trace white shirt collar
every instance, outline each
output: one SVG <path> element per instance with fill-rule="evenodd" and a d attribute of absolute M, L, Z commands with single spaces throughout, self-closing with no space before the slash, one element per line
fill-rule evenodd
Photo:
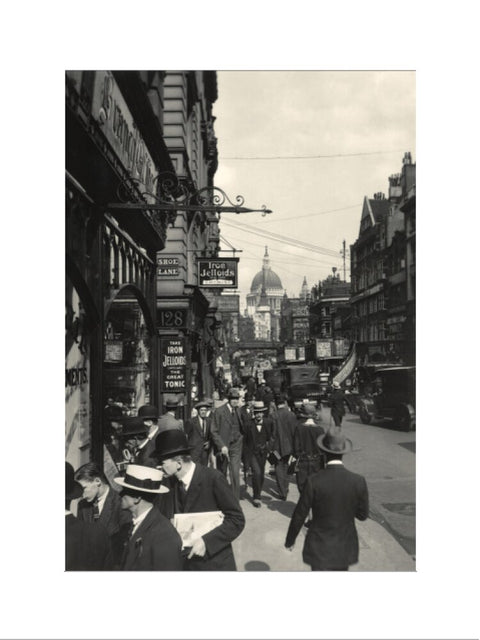
<path fill-rule="evenodd" d="M 102 513 L 103 508 L 106 500 L 106 498 L 110 490 L 110 489 L 108 486 L 107 489 L 103 495 L 99 498 L 97 502 L 99 513 Z"/>
<path fill-rule="evenodd" d="M 132 519 L 133 526 L 132 535 L 136 531 L 138 527 L 152 509 L 153 505 L 149 507 L 149 508 L 136 518 Z"/>
<path fill-rule="evenodd" d="M 180 481 L 184 484 L 185 488 L 187 491 L 189 487 L 195 470 L 195 463 L 192 463 L 191 467 L 190 469 Z"/>
<path fill-rule="evenodd" d="M 343 465 L 343 462 L 340 460 L 331 460 L 327 462 L 327 466 L 340 465 L 344 466 Z"/>

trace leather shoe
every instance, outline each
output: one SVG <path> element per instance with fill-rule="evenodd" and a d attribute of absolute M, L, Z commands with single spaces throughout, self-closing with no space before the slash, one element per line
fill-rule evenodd
<path fill-rule="evenodd" d="M 253 504 L 256 508 L 260 508 L 261 507 L 261 503 L 260 500 L 256 499 L 253 500 Z"/>

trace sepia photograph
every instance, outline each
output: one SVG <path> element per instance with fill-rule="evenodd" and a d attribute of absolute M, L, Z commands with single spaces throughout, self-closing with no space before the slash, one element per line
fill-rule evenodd
<path fill-rule="evenodd" d="M 66 570 L 305 571 L 415 572 L 416 536 L 416 352 L 415 348 L 416 256 L 415 71 L 125 71 L 66 71 L 66 472 L 78 494 L 66 496 Z M 190 534 L 186 554 L 181 514 L 222 513 L 222 519 L 210 530 Z"/>

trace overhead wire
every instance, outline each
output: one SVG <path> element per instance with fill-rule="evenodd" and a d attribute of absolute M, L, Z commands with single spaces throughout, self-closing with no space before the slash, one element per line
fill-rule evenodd
<path fill-rule="evenodd" d="M 301 156 L 220 156 L 218 160 L 281 160 L 314 159 L 348 157 L 356 157 L 385 154 L 394 153 L 399 153 L 403 150 L 391 150 L 387 151 L 361 152 L 356 153 L 338 154 L 307 155 Z"/>

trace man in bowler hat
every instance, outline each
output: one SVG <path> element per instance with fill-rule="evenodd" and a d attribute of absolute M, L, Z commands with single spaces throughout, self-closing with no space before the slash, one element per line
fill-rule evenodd
<path fill-rule="evenodd" d="M 76 518 L 70 510 L 71 501 L 80 498 L 83 492 L 82 486 L 74 480 L 74 470 L 71 463 L 65 462 L 65 513 L 66 571 L 91 571 L 112 570 L 113 563 L 110 540 L 106 529 L 89 522 L 85 522 Z"/>
<path fill-rule="evenodd" d="M 168 398 L 165 403 L 165 407 L 166 411 L 159 419 L 158 424 L 158 429 L 159 433 L 163 431 L 171 429 L 180 430 L 184 430 L 183 421 L 176 418 L 176 411 L 179 405 L 179 400 L 175 398 Z"/>
<path fill-rule="evenodd" d="M 240 535 L 245 525 L 245 519 L 239 503 L 233 494 L 224 477 L 219 471 L 194 463 L 190 454 L 191 448 L 184 432 L 172 430 L 159 433 L 155 442 L 156 448 L 153 455 L 157 461 L 157 465 L 166 476 L 171 493 L 174 513 L 197 513 L 219 511 L 223 512 L 223 523 L 194 540 L 186 559 L 184 569 L 192 571 L 235 571 L 236 566 L 231 542 Z"/>
<path fill-rule="evenodd" d="M 217 468 L 226 476 L 228 469 L 230 473 L 230 483 L 234 496 L 239 500 L 240 492 L 240 469 L 242 456 L 243 436 L 243 425 L 239 410 L 240 395 L 238 389 L 231 389 L 228 394 L 228 401 L 214 411 L 211 427 L 211 434 L 217 453 Z"/>
<path fill-rule="evenodd" d="M 181 538 L 176 530 L 167 518 L 162 515 L 158 509 L 154 508 L 155 497 L 159 494 L 168 492 L 167 488 L 162 485 L 163 474 L 155 468 L 132 464 L 127 466 L 125 476 L 116 478 L 115 482 L 121 486 L 121 507 L 131 513 L 133 527 L 125 547 L 121 569 L 125 571 L 178 571 L 183 569 L 183 559 L 181 553 Z"/>
<path fill-rule="evenodd" d="M 268 410 L 263 401 L 254 401 L 253 406 L 253 419 L 248 420 L 245 424 L 244 431 L 245 431 L 244 446 L 247 464 L 252 470 L 253 505 L 257 508 L 261 508 L 261 492 L 264 484 L 265 468 L 267 457 L 271 451 L 273 443 L 274 431 L 274 427 L 272 419 L 264 415 Z"/>
<path fill-rule="evenodd" d="M 346 469 L 342 461 L 343 455 L 352 451 L 352 442 L 343 435 L 340 427 L 335 427 L 318 438 L 318 446 L 326 455 L 327 460 L 326 467 L 308 477 L 293 514 L 286 537 L 285 547 L 291 550 L 311 508 L 313 517 L 304 542 L 303 555 L 304 562 L 310 565 L 313 571 L 346 571 L 350 565 L 358 561 L 359 547 L 355 519 L 367 520 L 369 508 L 369 497 L 365 478 Z"/>

